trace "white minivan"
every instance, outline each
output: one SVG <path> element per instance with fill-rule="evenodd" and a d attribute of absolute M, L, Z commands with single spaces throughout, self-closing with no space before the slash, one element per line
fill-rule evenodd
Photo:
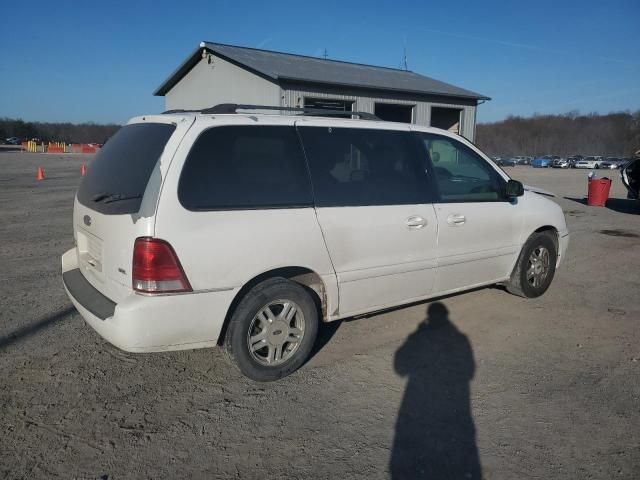
<path fill-rule="evenodd" d="M 561 208 L 547 198 L 523 188 L 463 137 L 442 130 L 400 123 L 300 114 L 231 113 L 228 106 L 193 112 L 182 111 L 134 118 L 111 138 L 92 161 L 75 197 L 73 220 L 75 247 L 62 256 L 63 283 L 70 299 L 87 322 L 105 339 L 127 352 L 151 352 L 225 345 L 244 375 L 259 381 L 275 380 L 294 372 L 309 356 L 321 321 L 327 322 L 486 285 L 503 284 L 510 293 L 533 298 L 545 293 L 567 248 L 569 235 Z"/>

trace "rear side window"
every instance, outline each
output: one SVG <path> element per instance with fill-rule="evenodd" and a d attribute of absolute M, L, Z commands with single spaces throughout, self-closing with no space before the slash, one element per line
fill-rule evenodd
<path fill-rule="evenodd" d="M 175 129 L 175 125 L 154 123 L 129 124 L 118 130 L 99 151 L 87 171 L 86 175 L 80 184 L 77 195 L 79 202 L 92 209 L 105 214 L 129 214 L 138 212 L 148 182 L 152 172 L 168 141 Z"/>
<path fill-rule="evenodd" d="M 424 155 L 418 141 L 409 132 L 327 127 L 300 127 L 299 130 L 307 156 L 311 173 L 316 205 L 320 207 L 412 204 L 429 203 L 429 191 L 425 167 Z"/>
<path fill-rule="evenodd" d="M 304 156 L 294 127 L 284 126 L 230 126 L 212 128 L 203 132 L 197 139 L 187 157 L 182 171 L 178 189 L 179 200 L 186 209 L 193 210 L 242 209 L 307 207 L 312 205 L 311 189 Z"/>

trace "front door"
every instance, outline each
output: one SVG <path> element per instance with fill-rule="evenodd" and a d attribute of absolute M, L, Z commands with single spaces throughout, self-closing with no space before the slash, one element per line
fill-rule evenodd
<path fill-rule="evenodd" d="M 338 279 L 340 316 L 345 316 L 394 305 L 429 295 L 432 290 L 435 277 L 437 228 L 435 213 L 428 194 L 428 184 L 420 142 L 402 125 L 384 131 L 364 128 L 336 127 L 336 121 L 312 120 L 297 121 L 297 125 L 309 162 L 318 220 Z"/>
<path fill-rule="evenodd" d="M 421 133 L 433 166 L 439 197 L 435 207 L 438 225 L 438 272 L 434 292 L 444 292 L 502 280 L 509 276 L 520 249 L 520 238 L 523 222 L 517 200 L 509 201 L 503 194 L 506 181 L 497 169 L 469 146 L 453 138 L 442 135 Z"/>

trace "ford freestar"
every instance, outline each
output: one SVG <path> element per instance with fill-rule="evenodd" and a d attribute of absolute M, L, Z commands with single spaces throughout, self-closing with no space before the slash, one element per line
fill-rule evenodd
<path fill-rule="evenodd" d="M 569 235 L 562 210 L 557 204 L 514 181 L 471 143 L 457 135 L 439 129 L 367 119 L 321 117 L 306 111 L 286 115 L 257 113 L 227 106 L 195 112 L 178 112 L 134 118 L 106 143 L 89 167 L 75 198 L 73 221 L 75 247 L 62 256 L 63 281 L 69 297 L 83 317 L 104 339 L 129 352 L 150 352 L 226 345 L 243 374 L 260 381 L 278 379 L 296 370 L 309 356 L 321 321 L 327 322 L 486 285 L 503 284 L 510 293 L 533 298 L 546 292 L 567 249 Z"/>

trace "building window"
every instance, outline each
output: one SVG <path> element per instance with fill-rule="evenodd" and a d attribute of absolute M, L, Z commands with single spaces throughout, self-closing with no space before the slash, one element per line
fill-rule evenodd
<path fill-rule="evenodd" d="M 353 107 L 354 101 L 348 100 L 330 99 L 324 98 L 304 97 L 304 108 L 312 108 L 322 110 L 330 110 L 349 111 L 353 111 Z"/>

